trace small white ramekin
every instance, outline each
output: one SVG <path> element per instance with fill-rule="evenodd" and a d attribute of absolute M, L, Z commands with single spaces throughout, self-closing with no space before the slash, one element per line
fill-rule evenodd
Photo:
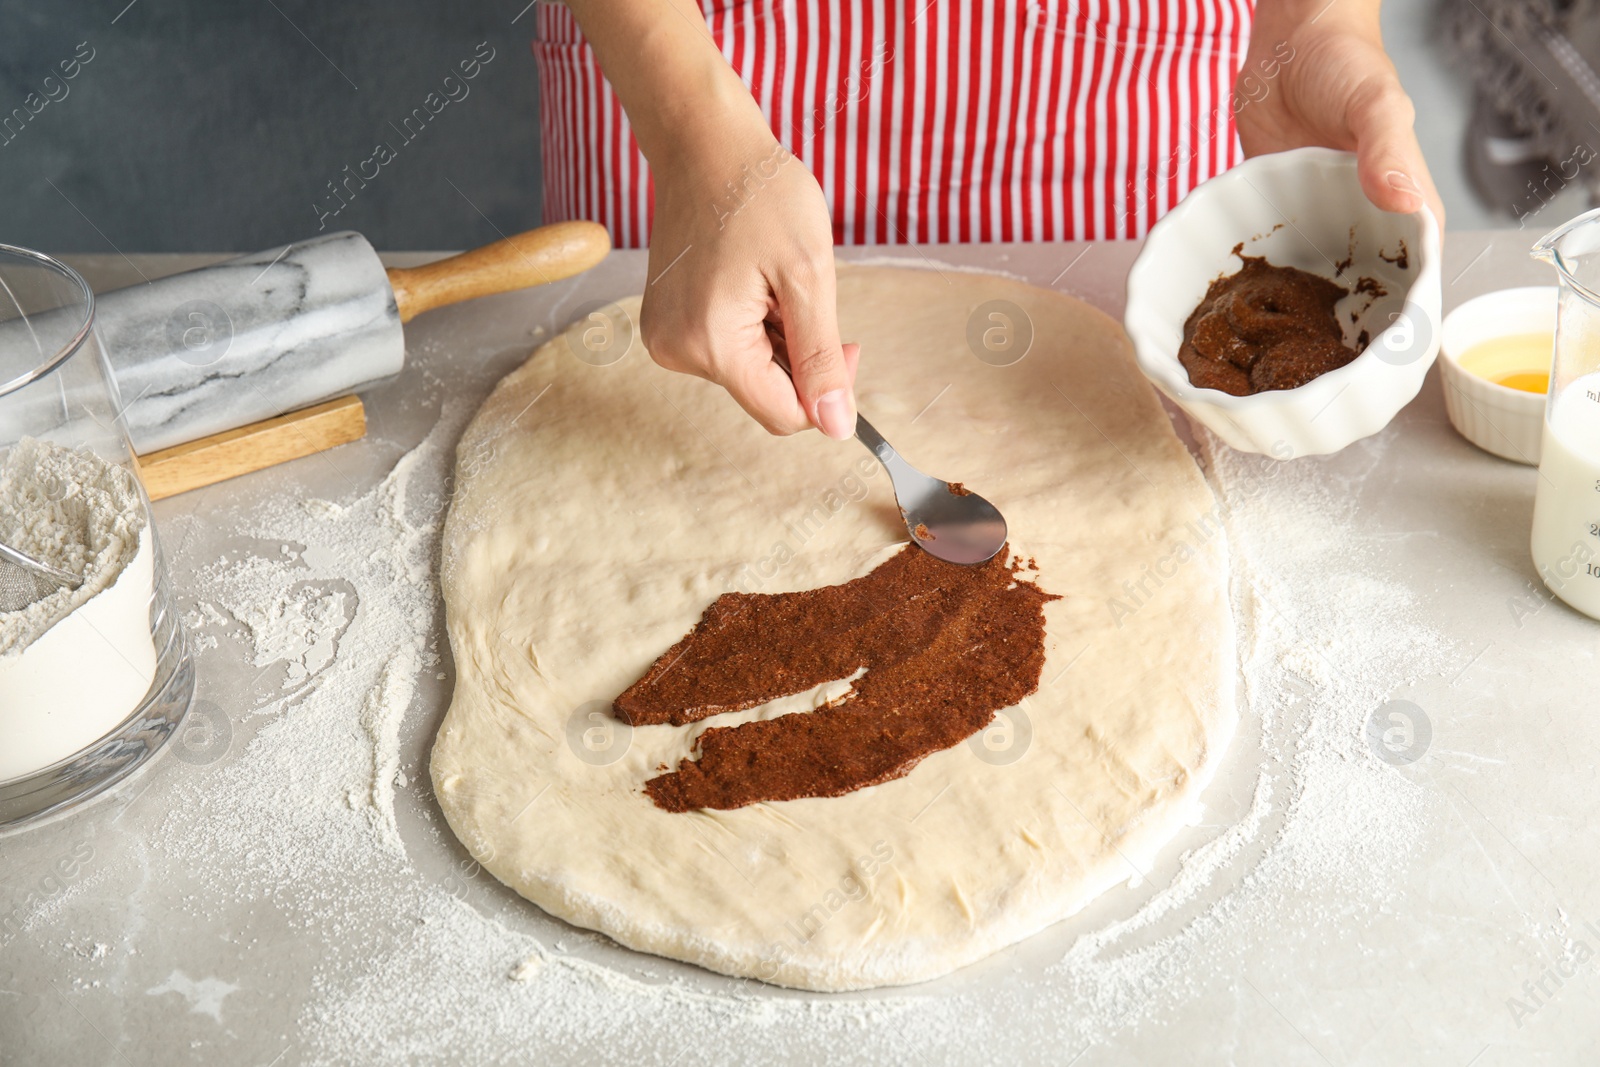
<path fill-rule="evenodd" d="M 1496 290 L 1462 303 L 1444 318 L 1441 336 L 1441 379 L 1448 416 L 1455 429 L 1470 442 L 1489 453 L 1520 463 L 1538 465 L 1540 457 L 1546 396 L 1495 384 L 1461 367 L 1459 358 L 1477 344 L 1493 338 L 1533 332 L 1553 332 L 1556 325 L 1558 290 L 1551 285 Z"/>
<path fill-rule="evenodd" d="M 1354 154 L 1319 148 L 1305 148 L 1252 158 L 1196 188 L 1152 227 L 1128 277 L 1125 322 L 1141 370 L 1161 392 L 1235 449 L 1283 458 L 1330 453 L 1382 429 L 1417 394 L 1438 351 L 1441 296 L 1439 232 L 1427 208 L 1411 214 L 1384 213 L 1369 201 L 1359 185 Z M 1185 322 L 1215 278 L 1238 271 L 1240 263 L 1231 251 L 1242 242 L 1244 254 L 1329 277 L 1348 259 L 1340 280 L 1348 285 L 1365 276 L 1376 280 L 1388 291 L 1364 309 L 1350 301 L 1371 341 L 1360 357 L 1297 388 L 1238 396 L 1194 386 L 1177 358 Z M 1395 261 L 1403 243 L 1409 267 L 1403 271 Z"/>

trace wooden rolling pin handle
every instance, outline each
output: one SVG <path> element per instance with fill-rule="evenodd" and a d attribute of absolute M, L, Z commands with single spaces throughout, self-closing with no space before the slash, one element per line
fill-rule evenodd
<path fill-rule="evenodd" d="M 608 233 L 603 226 L 589 221 L 569 221 L 543 226 L 461 254 L 415 268 L 389 268 L 387 273 L 403 323 L 424 312 L 458 302 L 548 283 L 575 275 L 598 264 L 611 249 Z"/>

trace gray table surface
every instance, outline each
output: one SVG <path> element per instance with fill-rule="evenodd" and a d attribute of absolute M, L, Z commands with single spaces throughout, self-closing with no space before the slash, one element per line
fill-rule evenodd
<path fill-rule="evenodd" d="M 1600 917 L 1594 874 L 1600 847 L 1596 649 L 1600 628 L 1541 594 L 1525 549 L 1535 473 L 1482 454 L 1448 431 L 1436 369 L 1417 400 L 1396 418 L 1382 470 L 1365 471 L 1366 457 L 1336 455 L 1320 469 L 1367 485 L 1353 522 L 1394 544 L 1394 573 L 1411 576 L 1421 611 L 1460 650 L 1455 677 L 1411 679 L 1407 695 L 1430 711 L 1436 749 L 1487 756 L 1442 764 L 1413 780 L 1458 814 L 1433 821 L 1402 871 L 1398 897 L 1370 903 L 1374 918 L 1311 940 L 1287 926 L 1242 948 L 1241 965 L 1200 971 L 1153 1013 L 1079 1048 L 1059 1043 L 1061 1006 L 1043 1009 L 1020 992 L 1081 935 L 1131 913 L 1141 898 L 1119 893 L 999 959 L 910 993 L 996 1006 L 959 1047 L 915 1028 L 879 1042 L 812 1038 L 802 1016 L 782 1013 L 767 1023 L 760 1055 L 774 1062 L 880 1062 L 889 1046 L 913 1062 L 1016 1061 L 1099 1063 L 1579 1063 L 1600 1060 L 1600 962 L 1585 962 L 1600 943 L 1581 923 Z M 471 1010 L 485 1014 L 475 1044 L 433 1052 L 403 1019 L 342 1048 L 304 1027 L 309 1010 L 369 952 L 410 934 L 370 908 L 340 913 L 337 867 L 315 874 L 329 886 L 315 922 L 289 886 L 264 885 L 257 894 L 211 892 L 221 878 L 258 879 L 272 853 L 306 847 L 262 824 L 250 860 L 220 854 L 205 878 L 161 853 L 159 829 L 182 799 L 241 754 L 272 715 L 248 715 L 274 696 L 241 650 L 227 642 L 198 652 L 201 697 L 230 717 L 233 737 L 215 763 L 163 757 L 123 787 L 68 816 L 0 842 L 0 952 L 0 1063 L 293 1063 L 324 1059 L 588 1062 L 627 1056 L 648 1063 L 748 1061 L 749 1021 L 686 1036 L 665 1001 L 657 1012 L 622 984 L 592 1001 L 615 1018 L 593 1022 L 594 1041 L 573 1041 L 571 1021 L 549 1020 L 542 1039 L 494 1013 L 542 1010 L 515 982 L 480 995 Z M 155 506 L 181 606 L 193 607 L 199 570 L 233 545 L 242 514 L 264 499 L 347 498 L 367 490 L 434 427 L 447 400 L 466 412 L 536 343 L 535 329 L 561 326 L 583 302 L 640 291 L 643 254 L 619 253 L 584 278 L 436 312 L 407 326 L 411 358 L 402 377 L 368 392 L 369 438 L 338 451 L 337 469 L 314 457 Z M 896 257 L 1002 270 L 1072 293 L 1117 316 L 1136 244 L 849 249 L 845 258 Z M 399 792 L 408 862 L 387 876 L 398 900 L 413 882 L 446 880 L 464 855 L 447 834 L 414 830 L 443 824 L 426 790 L 426 751 L 446 706 L 453 676 L 435 616 L 440 678 L 427 671 L 403 724 L 401 757 L 410 785 Z M 749 987 L 635 954 L 558 924 L 480 876 L 468 902 L 490 923 L 622 974 L 642 975 L 750 1003 L 829 999 Z M 1446 243 L 1445 308 L 1491 288 L 1551 281 L 1526 254 L 1532 233 L 1452 233 Z M 186 268 L 209 257 L 89 256 L 73 260 L 100 289 Z M 1570 976 L 1549 984 L 1535 1014 L 1516 1020 L 1507 1006 L 1550 963 L 1551 951 L 1527 931 L 1541 929 L 1577 952 Z M 1211 788 L 1224 806 L 1251 783 L 1261 750 L 1244 743 Z M 442 499 L 448 447 L 414 475 Z M 399 1003 L 429 997 L 398 972 L 387 979 Z M 1538 610 L 1528 627 L 1513 602 Z"/>

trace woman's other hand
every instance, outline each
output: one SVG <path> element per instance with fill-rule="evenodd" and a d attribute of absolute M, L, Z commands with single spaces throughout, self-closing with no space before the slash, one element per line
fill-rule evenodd
<path fill-rule="evenodd" d="M 1358 173 L 1365 193 L 1377 207 L 1394 212 L 1413 212 L 1426 203 L 1443 228 L 1444 210 L 1413 130 L 1415 111 L 1381 42 L 1378 0 L 1258 0 L 1246 62 L 1236 78 L 1233 104 L 1239 136 L 1246 156 L 1319 145 L 1353 151 L 1358 155 Z"/>

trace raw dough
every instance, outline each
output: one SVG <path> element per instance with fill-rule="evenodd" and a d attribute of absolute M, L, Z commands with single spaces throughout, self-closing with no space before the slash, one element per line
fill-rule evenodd
<path fill-rule="evenodd" d="M 1065 597 L 1048 605 L 1047 659 L 1040 690 L 971 741 L 928 757 L 906 777 L 851 794 L 676 815 L 655 807 L 640 789 L 657 768 L 687 757 L 701 728 L 815 707 L 839 686 L 687 726 L 623 727 L 608 716 L 608 703 L 690 628 L 716 594 L 735 588 L 783 591 L 841 582 L 866 572 L 907 539 L 886 476 L 859 445 L 810 435 L 770 438 L 715 385 L 658 369 L 637 341 L 619 362 L 597 367 L 574 356 L 580 322 L 503 381 L 464 434 L 444 544 L 442 580 L 458 685 L 431 757 L 436 795 L 453 830 L 488 871 L 552 914 L 638 949 L 792 987 L 841 990 L 928 980 L 983 957 L 1077 911 L 1098 894 L 1146 869 L 1157 849 L 1189 819 L 1235 727 L 1233 630 L 1226 592 L 1226 549 L 1210 493 L 1110 318 L 1069 297 L 983 274 L 842 267 L 838 284 L 843 336 L 863 343 L 860 407 L 916 465 L 989 496 L 1007 515 L 1014 551 L 1037 559 L 1040 587 Z M 1003 329 L 1008 301 L 1031 322 L 1031 349 L 1007 367 L 978 359 L 984 329 Z"/>

